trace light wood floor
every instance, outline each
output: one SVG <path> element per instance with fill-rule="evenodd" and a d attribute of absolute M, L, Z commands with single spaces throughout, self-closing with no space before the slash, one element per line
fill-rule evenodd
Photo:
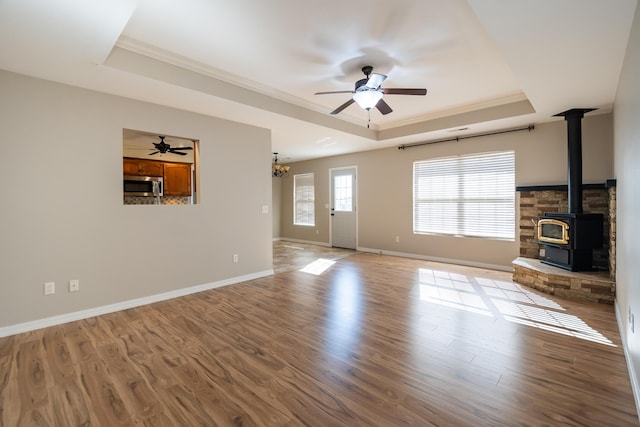
<path fill-rule="evenodd" d="M 313 274 L 296 269 L 268 277 L 147 306 L 0 339 L 0 419 L 3 426 L 39 425 L 143 426 L 500 426 L 549 425 L 626 426 L 639 424 L 612 306 L 564 301 L 514 285 L 506 273 L 369 254 L 357 253 L 334 262 L 317 264 Z"/>
<path fill-rule="evenodd" d="M 333 260 L 337 260 L 356 253 L 356 251 L 347 249 L 328 247 L 312 244 L 288 241 L 285 240 L 273 241 L 273 256 L 274 272 L 279 273 L 304 268 L 318 259 Z"/>

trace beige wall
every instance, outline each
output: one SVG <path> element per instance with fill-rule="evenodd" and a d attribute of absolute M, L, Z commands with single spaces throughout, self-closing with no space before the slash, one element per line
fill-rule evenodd
<path fill-rule="evenodd" d="M 615 174 L 617 181 L 617 242 L 616 299 L 622 337 L 629 360 L 631 378 L 637 402 L 639 402 L 640 344 L 640 262 L 640 87 L 637 76 L 640 75 L 640 8 L 637 7 L 614 106 L 614 130 Z M 629 322 L 629 311 L 633 312 L 635 332 L 632 332 Z"/>
<path fill-rule="evenodd" d="M 3 159 L 0 173 L 2 210 L 0 226 L 0 328 L 195 286 L 219 282 L 249 275 L 268 274 L 272 267 L 272 215 L 261 214 L 261 206 L 271 204 L 270 151 L 270 131 L 263 129 L 0 71 L 0 150 Z M 122 128 L 137 129 L 161 134 L 184 135 L 200 139 L 200 203 L 192 206 L 125 206 L 122 202 Z M 45 281 L 56 281 L 57 293 L 51 296 L 42 296 Z M 70 279 L 80 279 L 80 292 L 71 294 L 66 290 Z M 239 263 L 232 263 L 232 254 L 239 254 Z M 243 174 L 236 171 L 239 164 L 243 164 Z"/>
<path fill-rule="evenodd" d="M 329 243 L 329 210 L 324 207 L 329 201 L 329 168 L 354 165 L 358 167 L 358 247 L 363 249 L 405 254 L 428 258 L 461 261 L 468 264 L 510 268 L 512 260 L 518 256 L 518 242 L 425 235 L 414 235 L 412 231 L 412 166 L 414 161 L 460 154 L 506 150 L 516 150 L 516 185 L 567 184 L 567 148 L 566 125 L 564 120 L 537 125 L 534 130 L 464 140 L 457 142 L 445 142 L 402 150 L 390 148 L 290 164 L 292 169 L 289 177 L 282 181 L 281 237 L 287 238 Z M 583 177 L 585 183 L 602 183 L 613 176 L 612 132 L 612 114 L 588 115 L 583 122 Z M 292 194 L 293 174 L 315 172 L 316 198 L 316 227 L 301 227 L 292 225 Z M 395 236 L 401 239 L 396 244 Z"/>

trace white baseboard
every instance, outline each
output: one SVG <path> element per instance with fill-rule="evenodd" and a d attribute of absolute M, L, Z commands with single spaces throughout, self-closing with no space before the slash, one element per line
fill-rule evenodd
<path fill-rule="evenodd" d="M 219 281 L 176 290 L 168 292 L 130 300 L 84 310 L 64 314 L 4 327 L 0 327 L 0 338 L 12 335 L 79 320 L 158 302 L 192 294 L 217 288 L 246 281 L 268 276 L 274 274 L 274 269 L 226 279 Z"/>
<path fill-rule="evenodd" d="M 510 265 L 508 266 L 468 261 L 456 259 L 452 259 L 437 257 L 427 256 L 416 254 L 392 251 L 362 247 L 356 247 L 357 251 L 394 256 L 438 262 L 450 264 L 454 264 L 509 272 L 513 272 L 513 267 Z M 332 247 L 329 243 L 296 239 L 283 237 L 280 237 L 273 240 L 286 241 L 328 247 Z"/>
<path fill-rule="evenodd" d="M 626 336 L 627 326 L 623 323 L 617 300 L 616 299 L 614 304 L 616 319 L 620 333 L 626 364 L 634 398 L 639 419 L 640 421 L 640 386 L 636 372 L 626 342 Z"/>
<path fill-rule="evenodd" d="M 278 238 L 279 241 L 284 241 L 298 243 L 307 244 L 326 247 L 331 247 L 329 243 L 314 241 L 312 241 L 297 239 L 282 237 Z"/>
<path fill-rule="evenodd" d="M 511 265 L 507 266 L 475 262 L 463 260 L 445 258 L 428 256 L 416 254 L 392 251 L 383 250 L 371 248 L 359 247 L 356 249 L 359 251 L 384 255 L 388 255 L 423 260 L 443 263 L 461 265 L 472 267 L 482 268 L 501 271 L 512 272 L 513 268 Z"/>

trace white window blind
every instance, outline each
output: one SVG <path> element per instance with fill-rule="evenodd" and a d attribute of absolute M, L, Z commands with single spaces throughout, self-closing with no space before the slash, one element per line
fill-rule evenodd
<path fill-rule="evenodd" d="M 314 173 L 304 174 L 294 175 L 294 224 L 296 225 L 315 226 L 315 208 Z"/>
<path fill-rule="evenodd" d="M 514 240 L 515 234 L 515 156 L 513 151 L 459 156 L 414 162 L 414 234 L 439 234 Z"/>

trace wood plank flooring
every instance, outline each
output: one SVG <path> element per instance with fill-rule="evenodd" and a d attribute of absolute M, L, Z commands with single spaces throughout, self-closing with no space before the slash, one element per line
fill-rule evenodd
<path fill-rule="evenodd" d="M 273 256 L 274 272 L 279 273 L 302 268 L 320 258 L 330 260 L 336 260 L 354 254 L 354 250 L 330 247 L 312 244 L 282 240 L 273 241 Z"/>
<path fill-rule="evenodd" d="M 564 301 L 515 285 L 507 273 L 356 252 L 313 274 L 296 270 L 164 302 L 0 339 L 0 426 L 390 426 L 631 426 L 639 424 L 612 306 Z"/>

